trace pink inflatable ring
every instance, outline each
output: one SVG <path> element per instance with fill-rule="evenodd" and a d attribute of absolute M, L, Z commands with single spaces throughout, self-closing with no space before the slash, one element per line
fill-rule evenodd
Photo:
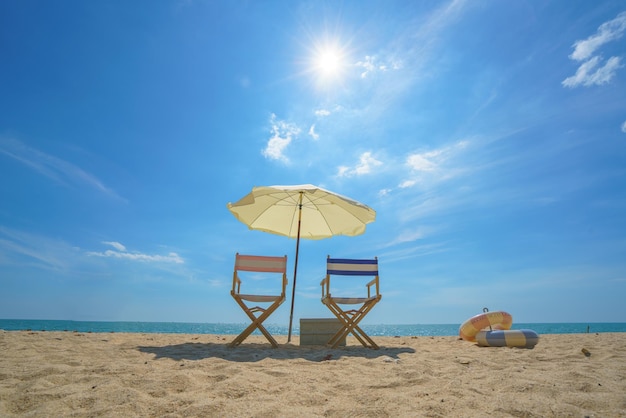
<path fill-rule="evenodd" d="M 512 322 L 512 317 L 509 313 L 502 311 L 495 311 L 493 312 L 486 312 L 475 316 L 467 320 L 460 326 L 459 333 L 460 337 L 464 340 L 472 342 L 476 342 L 476 335 L 482 330 L 491 327 L 492 329 L 503 330 L 507 330 L 511 328 Z"/>

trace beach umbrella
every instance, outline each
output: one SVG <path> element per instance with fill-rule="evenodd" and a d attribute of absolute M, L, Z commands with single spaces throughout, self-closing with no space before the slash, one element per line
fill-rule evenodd
<path fill-rule="evenodd" d="M 339 235 L 352 236 L 363 234 L 367 224 L 375 220 L 376 212 L 366 205 L 349 198 L 310 184 L 303 185 L 254 187 L 251 192 L 235 203 L 228 203 L 227 207 L 234 216 L 251 229 L 296 238 L 296 246 L 288 340 L 289 343 L 291 337 L 300 239 L 323 239 Z"/>

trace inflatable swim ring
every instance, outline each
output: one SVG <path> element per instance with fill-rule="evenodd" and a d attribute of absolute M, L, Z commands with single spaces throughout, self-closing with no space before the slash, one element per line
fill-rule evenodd
<path fill-rule="evenodd" d="M 527 329 L 523 329 L 521 330 L 505 330 L 483 331 L 478 332 L 475 337 L 479 346 L 486 347 L 502 347 L 506 346 L 510 347 L 533 348 L 538 343 L 539 337 L 535 331 Z"/>
<path fill-rule="evenodd" d="M 492 312 L 485 312 L 469 319 L 462 324 L 459 330 L 460 337 L 464 340 L 472 342 L 476 341 L 476 336 L 479 331 L 490 327 L 499 330 L 509 330 L 512 324 L 512 317 L 509 313 L 502 311 L 496 311 Z"/>

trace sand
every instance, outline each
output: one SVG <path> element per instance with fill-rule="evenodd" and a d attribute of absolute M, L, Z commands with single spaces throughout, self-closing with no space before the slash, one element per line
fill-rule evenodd
<path fill-rule="evenodd" d="M 227 347 L 233 336 L 206 335 L 5 331 L 0 331 L 0 416 L 59 417 L 137 416 L 164 417 L 503 417 L 626 417 L 626 333 L 542 335 L 535 349 L 482 347 L 453 337 L 378 337 L 379 350 L 365 349 L 350 337 L 345 348 L 331 349 L 321 346 L 300 346 L 297 337 L 288 345 L 285 336 L 276 336 L 281 347 L 274 349 L 260 336 L 252 336 L 236 349 Z"/>

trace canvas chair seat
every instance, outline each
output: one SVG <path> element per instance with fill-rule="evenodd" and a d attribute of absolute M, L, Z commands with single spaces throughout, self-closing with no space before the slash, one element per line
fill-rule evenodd
<path fill-rule="evenodd" d="M 252 302 L 273 302 L 281 298 L 282 296 L 280 295 L 276 296 L 254 295 L 244 294 L 240 294 L 237 296 L 243 300 L 244 300 Z"/>
<path fill-rule="evenodd" d="M 360 304 L 376 299 L 376 296 L 368 298 L 354 298 L 338 297 L 334 297 L 333 299 L 336 303 L 341 304 Z"/>
<path fill-rule="evenodd" d="M 231 348 L 237 346 L 243 342 L 249 335 L 257 329 L 263 334 L 273 347 L 279 347 L 276 341 L 262 324 L 285 300 L 285 291 L 287 283 L 286 273 L 287 257 L 271 257 L 265 256 L 243 255 L 237 253 L 236 256 L 231 295 L 248 316 L 252 322 L 249 326 L 230 343 Z M 244 275 L 243 272 L 247 275 L 254 275 L 260 278 L 268 278 L 279 277 L 281 284 L 279 288 L 282 292 L 278 295 L 249 294 L 240 292 Z M 262 304 L 268 304 L 264 306 L 250 306 L 245 302 L 250 302 Z"/>
<path fill-rule="evenodd" d="M 381 299 L 381 295 L 379 291 L 379 281 L 378 262 L 377 258 L 371 259 L 336 259 L 329 256 L 327 260 L 327 275 L 321 282 L 322 290 L 322 301 L 343 325 L 332 338 L 326 343 L 335 349 L 348 334 L 354 335 L 361 344 L 369 348 L 378 349 L 377 344 L 359 327 L 359 323 Z M 365 284 L 367 296 L 363 297 L 332 297 L 331 277 L 340 276 L 335 279 L 353 280 L 372 277 L 374 278 Z M 353 309 L 344 308 L 340 305 L 361 305 Z"/>

